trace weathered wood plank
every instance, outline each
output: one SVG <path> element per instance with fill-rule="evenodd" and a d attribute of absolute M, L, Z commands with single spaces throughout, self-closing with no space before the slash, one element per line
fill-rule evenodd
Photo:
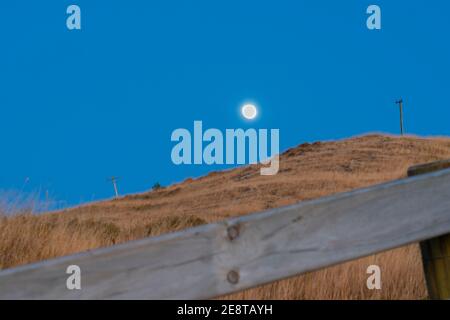
<path fill-rule="evenodd" d="M 450 169 L 438 172 L 397 181 L 251 215 L 191 229 L 182 232 L 132 242 L 121 245 L 43 262 L 0 272 L 0 299 L 183 299 L 210 298 L 269 282 L 433 237 L 450 232 Z M 68 265 L 79 265 L 82 271 L 82 290 L 66 290 L 66 269 Z"/>

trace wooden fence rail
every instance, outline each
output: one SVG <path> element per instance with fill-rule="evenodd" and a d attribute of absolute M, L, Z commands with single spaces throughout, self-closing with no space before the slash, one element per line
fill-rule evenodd
<path fill-rule="evenodd" d="M 401 246 L 450 233 L 450 170 L 447 169 L 354 191 L 228 220 L 154 238 L 150 238 L 6 270 L 0 271 L 0 299 L 193 299 L 210 298 L 234 292 Z M 81 269 L 81 290 L 67 290 L 66 285 L 68 265 L 78 265 Z"/>

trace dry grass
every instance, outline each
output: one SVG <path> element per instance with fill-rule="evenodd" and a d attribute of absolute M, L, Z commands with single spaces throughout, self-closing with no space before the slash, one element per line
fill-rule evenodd
<path fill-rule="evenodd" d="M 190 179 L 166 188 L 140 194 L 127 196 L 120 199 L 95 203 L 67 210 L 39 215 L 23 214 L 11 217 L 0 217 L 0 268 L 6 268 L 145 237 L 183 229 L 189 227 L 315 198 L 404 177 L 407 169 L 411 165 L 450 157 L 450 139 L 444 138 L 427 139 L 414 137 L 399 137 L 376 135 L 369 135 L 340 141 L 300 145 L 285 152 L 281 157 L 279 174 L 275 176 L 260 176 L 258 166 L 250 166 L 222 172 L 214 172 L 198 179 Z M 249 290 L 224 298 L 283 299 L 424 299 L 426 295 L 419 252 L 416 244 L 394 250 Z M 382 290 L 369 291 L 366 287 L 366 268 L 373 263 L 379 265 L 383 271 Z"/>

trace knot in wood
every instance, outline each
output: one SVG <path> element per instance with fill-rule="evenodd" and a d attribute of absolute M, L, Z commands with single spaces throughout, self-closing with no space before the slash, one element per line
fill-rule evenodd
<path fill-rule="evenodd" d="M 227 232 L 229 240 L 232 241 L 238 237 L 239 235 L 239 227 L 235 225 L 236 226 L 232 226 L 228 227 Z"/>
<path fill-rule="evenodd" d="M 231 270 L 227 275 L 227 280 L 232 284 L 237 284 L 239 281 L 240 276 L 238 272 L 234 270 Z"/>

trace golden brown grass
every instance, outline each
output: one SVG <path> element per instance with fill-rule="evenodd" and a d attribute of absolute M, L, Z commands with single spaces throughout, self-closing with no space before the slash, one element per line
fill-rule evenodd
<path fill-rule="evenodd" d="M 408 166 L 450 157 L 450 138 L 427 139 L 415 137 L 399 137 L 379 135 L 368 135 L 345 140 L 302 145 L 288 150 L 281 155 L 279 175 L 273 176 L 260 176 L 258 166 L 249 166 L 221 172 L 213 172 L 204 177 L 184 181 L 166 188 L 109 201 L 99 202 L 62 211 L 38 215 L 23 214 L 11 217 L 0 217 L 0 268 L 5 268 L 119 243 L 144 237 L 157 235 L 223 219 L 277 207 L 404 177 Z M 284 299 L 422 299 L 426 297 L 420 254 L 416 244 L 401 248 L 245 291 L 223 298 Z M 373 263 L 382 268 L 382 290 L 369 291 L 366 287 L 366 268 Z"/>

